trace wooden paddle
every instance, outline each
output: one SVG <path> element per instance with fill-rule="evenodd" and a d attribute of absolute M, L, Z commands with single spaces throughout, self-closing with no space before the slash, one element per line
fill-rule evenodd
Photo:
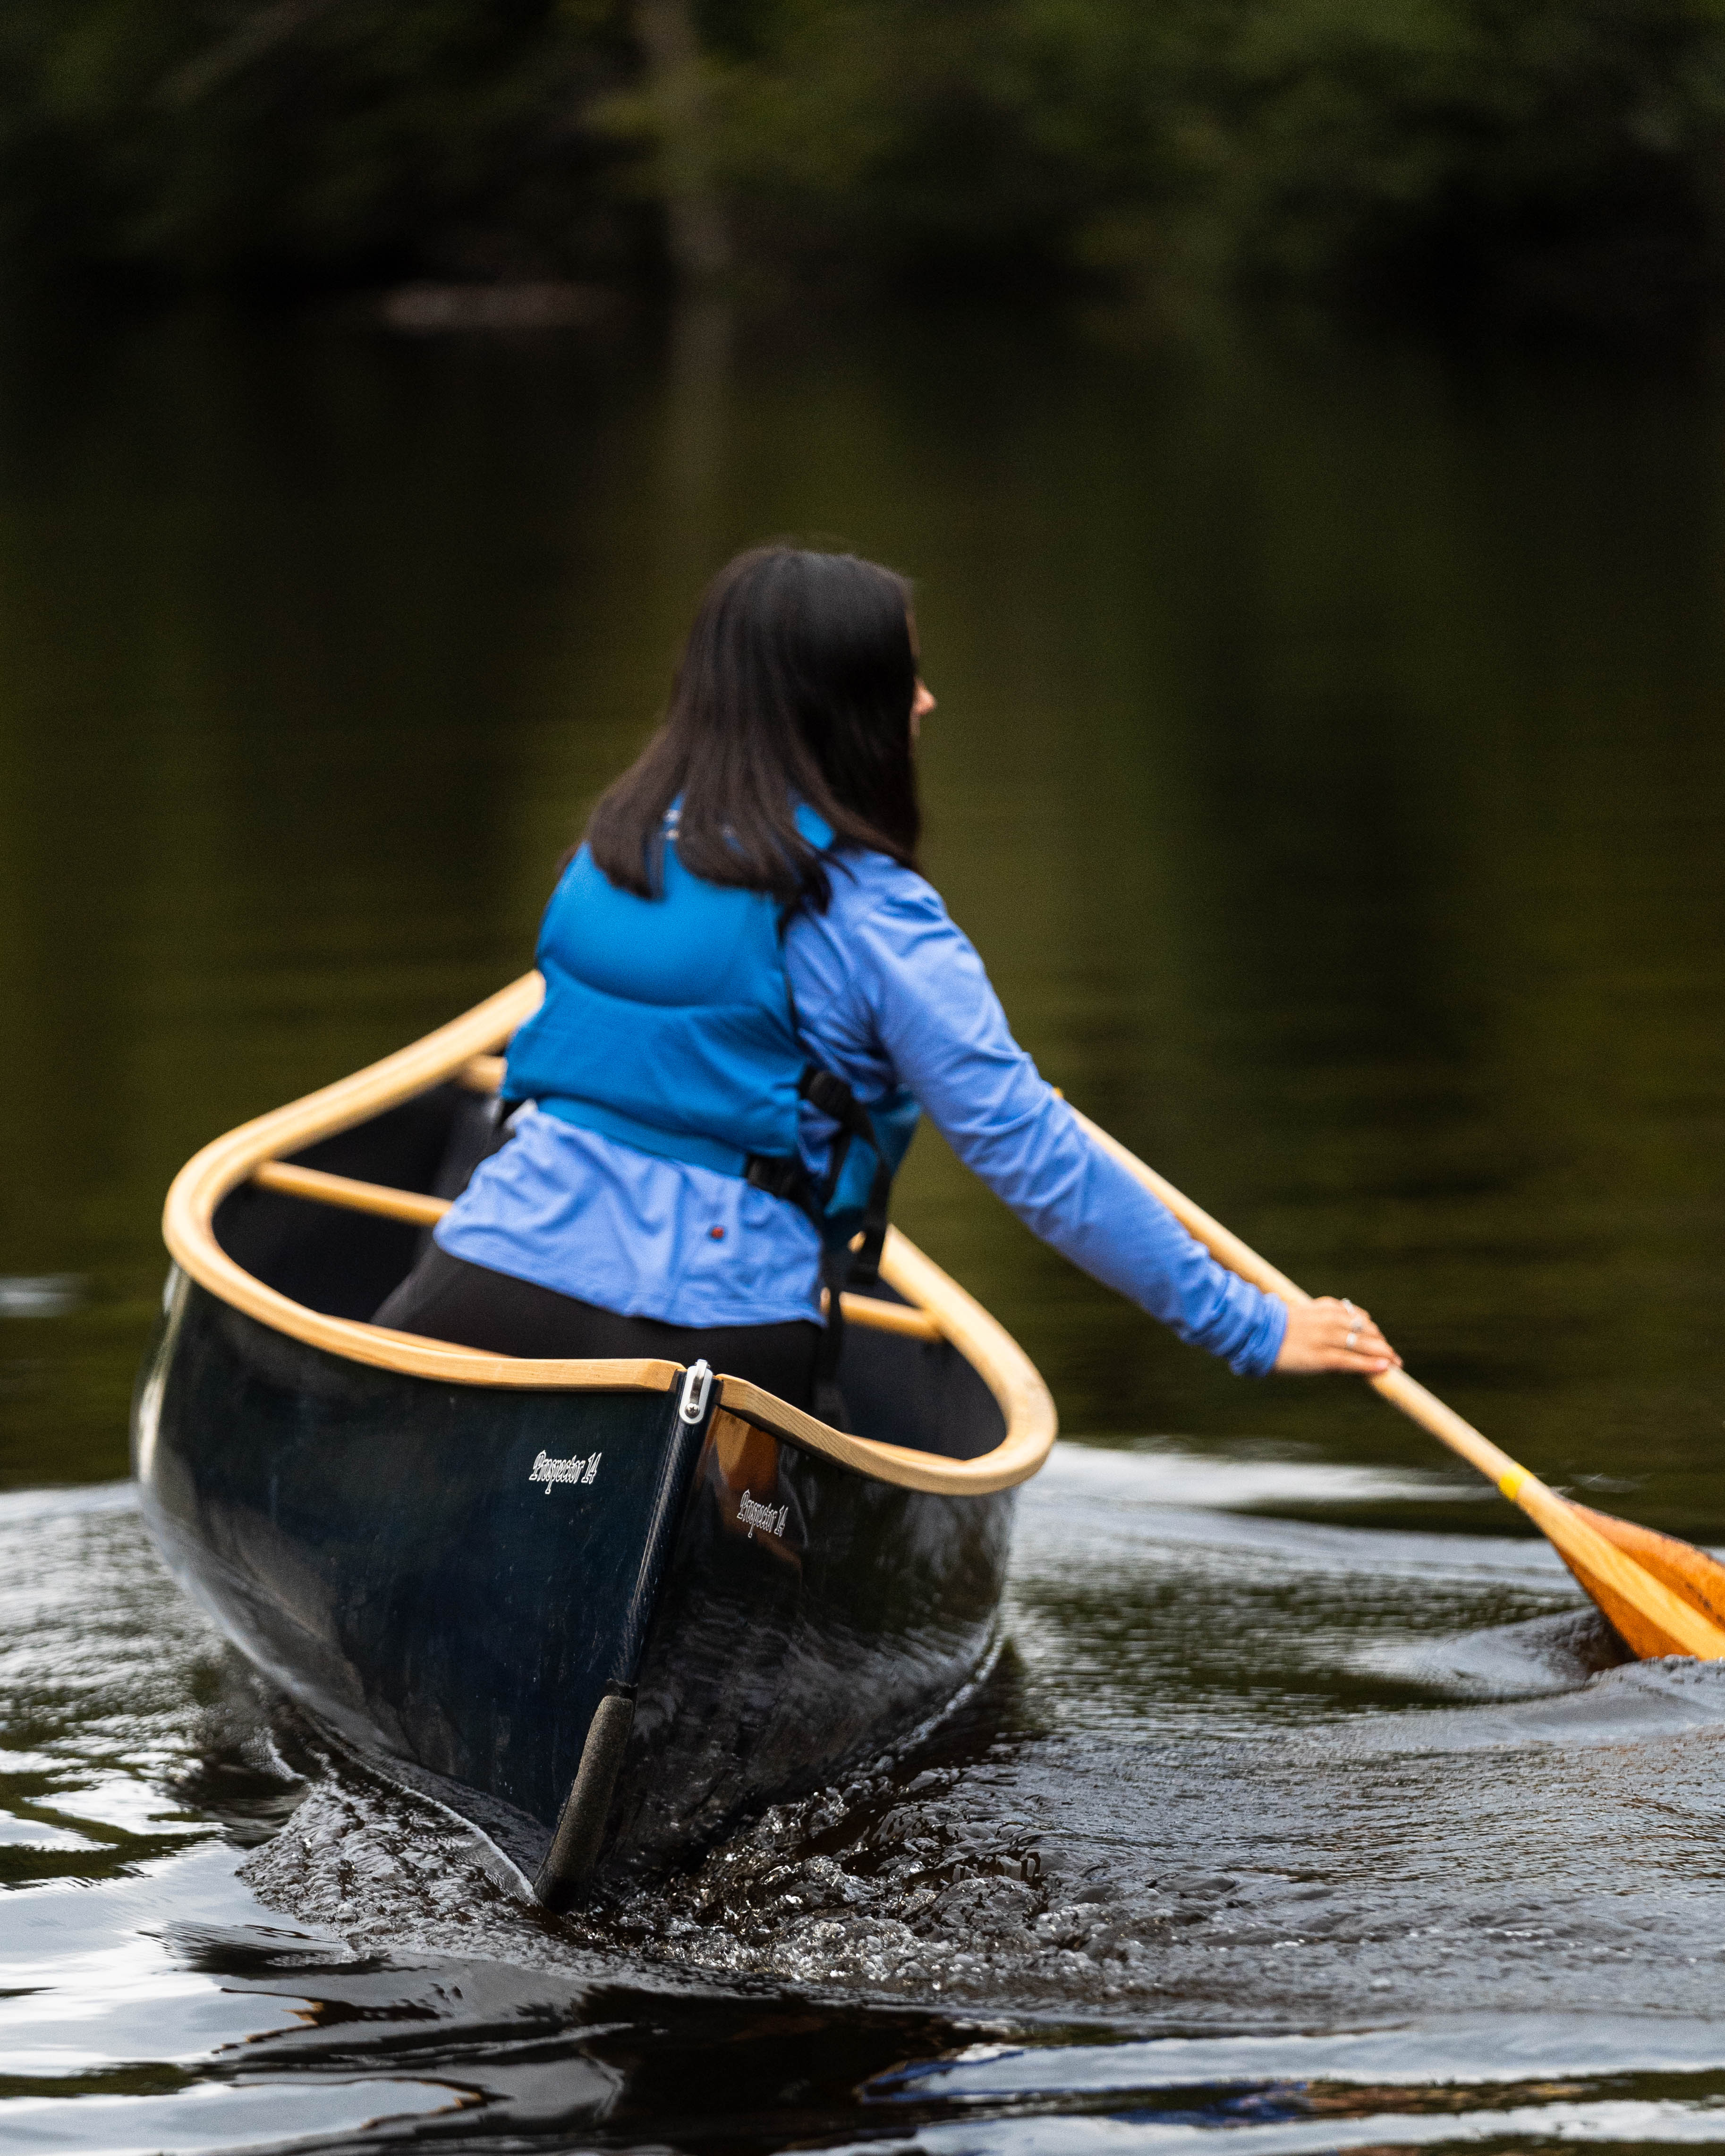
<path fill-rule="evenodd" d="M 1369 1380 L 1376 1391 L 1486 1476 L 1534 1522 L 1637 1658 L 1674 1655 L 1725 1659 L 1725 1566 L 1692 1545 L 1574 1503 L 1546 1486 L 1403 1371 L 1394 1369 Z M 1219 1262 L 1257 1286 L 1296 1307 L 1313 1299 L 1076 1109 L 1077 1122 L 1096 1142 L 1154 1194 Z"/>

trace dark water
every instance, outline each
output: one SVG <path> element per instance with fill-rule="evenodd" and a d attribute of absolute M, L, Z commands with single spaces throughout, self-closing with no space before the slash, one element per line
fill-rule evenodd
<path fill-rule="evenodd" d="M 669 338 L 465 348 L 186 320 L 0 356 L 0 2148 L 95 2151 L 383 2146 L 1059 2152 L 1228 2145 L 1250 2150 L 1725 2140 L 1725 1680 L 1695 1665 L 1623 1666 L 1543 1544 L 1373 1399 L 1333 1384 L 1240 1384 L 1065 1269 L 925 1139 L 906 1181 L 904 1223 L 1021 1337 L 1055 1385 L 1070 1442 L 1024 1494 L 1001 1655 L 983 1684 L 918 1748 L 751 1826 L 686 1878 L 596 1921 L 557 1926 L 513 1900 L 459 1823 L 368 1784 L 253 1686 L 156 1567 L 124 1486 L 126 1396 L 162 1269 L 155 1220 L 172 1170 L 206 1137 L 411 1038 L 522 969 L 550 870 L 591 793 L 639 738 L 699 582 L 734 545 L 783 530 L 841 536 L 912 571 L 937 715 L 925 736 L 931 866 L 1055 1082 L 1307 1283 L 1368 1302 L 1421 1376 L 1548 1477 L 1695 1539 L 1725 1540 L 1725 382 L 1705 360 L 1660 371 L 1252 339 L 1178 354 L 954 322 L 762 333 L 695 319 Z"/>

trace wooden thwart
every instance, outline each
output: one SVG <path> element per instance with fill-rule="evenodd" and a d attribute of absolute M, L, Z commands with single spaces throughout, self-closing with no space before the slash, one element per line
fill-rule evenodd
<path fill-rule="evenodd" d="M 350 1210 L 427 1226 L 436 1224 L 449 1210 L 449 1200 L 280 1162 L 264 1162 L 254 1170 L 251 1179 L 256 1185 L 285 1194 Z M 847 1292 L 841 1298 L 845 1320 L 869 1328 L 934 1342 L 945 1337 L 937 1321 L 924 1309 Z"/>
<path fill-rule="evenodd" d="M 1703 1659 L 1725 1659 L 1725 1566 L 1693 1546 L 1573 1503 L 1544 1484 L 1402 1370 L 1393 1369 L 1369 1381 L 1376 1391 L 1486 1476 L 1540 1528 L 1634 1654 L 1643 1659 L 1678 1654 Z M 1295 1307 L 1311 1302 L 1312 1297 L 1076 1108 L 1076 1120 L 1093 1140 L 1158 1197 L 1219 1263 Z"/>
<path fill-rule="evenodd" d="M 263 1188 L 345 1209 L 424 1226 L 434 1225 L 449 1209 L 449 1200 L 284 1163 L 264 1162 L 253 1171 L 251 1181 Z"/>

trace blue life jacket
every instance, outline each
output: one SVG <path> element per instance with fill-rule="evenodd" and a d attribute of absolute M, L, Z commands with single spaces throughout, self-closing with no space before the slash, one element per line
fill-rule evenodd
<path fill-rule="evenodd" d="M 771 894 L 714 885 L 693 875 L 677 858 L 675 809 L 666 821 L 660 895 L 648 900 L 611 885 L 583 844 L 560 880 L 543 917 L 536 957 L 546 992 L 539 1011 L 513 1036 L 503 1091 L 506 1101 L 535 1101 L 544 1112 L 649 1153 L 737 1176 L 800 1206 L 816 1223 L 829 1250 L 841 1251 L 860 1229 L 864 1240 L 851 1277 L 872 1278 L 884 1235 L 889 1184 L 912 1138 L 920 1110 L 903 1087 L 865 1106 L 843 1080 L 813 1063 L 800 1040 L 782 944 L 786 917 Z M 812 1176 L 798 1154 L 798 1104 L 806 1097 L 837 1126 L 825 1173 Z M 814 844 L 830 846 L 832 832 L 806 808 L 798 810 L 798 826 Z"/>

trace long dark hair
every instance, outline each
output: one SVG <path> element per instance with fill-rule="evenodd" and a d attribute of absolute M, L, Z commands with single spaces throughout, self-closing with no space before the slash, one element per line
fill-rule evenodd
<path fill-rule="evenodd" d="M 667 719 L 641 757 L 600 798 L 585 832 L 594 860 L 614 886 L 654 896 L 660 838 L 667 809 L 681 795 L 676 844 L 682 864 L 712 883 L 768 891 L 785 903 L 825 907 L 831 889 L 821 855 L 796 827 L 794 808 L 803 802 L 830 827 L 837 841 L 879 851 L 915 870 L 921 822 L 909 726 L 918 672 L 909 622 L 910 587 L 897 573 L 856 557 L 773 545 L 741 553 L 716 575 L 704 594 L 676 673 Z"/>

